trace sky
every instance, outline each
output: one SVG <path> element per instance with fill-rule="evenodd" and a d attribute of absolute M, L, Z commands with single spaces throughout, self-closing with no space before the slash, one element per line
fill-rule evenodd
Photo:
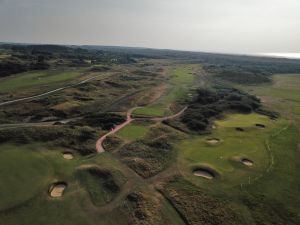
<path fill-rule="evenodd" d="M 5 42 L 64 44 L 82 44 L 144 47 L 226 53 L 246 53 L 250 54 L 275 52 L 280 53 L 300 53 L 300 0 L 0 0 L 0 41 Z"/>

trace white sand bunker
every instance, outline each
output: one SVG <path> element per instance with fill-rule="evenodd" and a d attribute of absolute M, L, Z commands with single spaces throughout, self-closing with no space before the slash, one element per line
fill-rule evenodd
<path fill-rule="evenodd" d="M 253 166 L 254 162 L 253 161 L 246 158 L 242 158 L 241 161 L 243 164 L 250 167 Z"/>
<path fill-rule="evenodd" d="M 56 198 L 62 197 L 62 196 L 64 192 L 67 187 L 67 184 L 64 182 L 57 182 L 53 184 L 52 184 L 49 190 L 49 193 L 51 197 Z"/>
<path fill-rule="evenodd" d="M 198 177 L 201 177 L 211 180 L 215 178 L 216 178 L 217 174 L 214 170 L 206 166 L 201 166 L 199 167 L 198 167 L 194 169 L 193 170 L 193 174 Z"/>
<path fill-rule="evenodd" d="M 64 152 L 63 154 L 63 158 L 67 160 L 72 160 L 74 157 L 72 153 L 70 152 Z"/>
<path fill-rule="evenodd" d="M 255 124 L 255 126 L 262 129 L 266 128 L 266 126 L 262 124 Z"/>
<path fill-rule="evenodd" d="M 206 142 L 209 144 L 213 144 L 212 145 L 216 144 L 220 142 L 220 139 L 216 138 L 209 138 L 205 140 L 207 141 Z"/>

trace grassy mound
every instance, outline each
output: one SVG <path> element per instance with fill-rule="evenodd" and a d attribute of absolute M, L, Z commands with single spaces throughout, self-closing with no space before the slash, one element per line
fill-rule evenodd
<path fill-rule="evenodd" d="M 81 183 L 85 188 L 89 194 L 93 204 L 97 206 L 101 206 L 106 204 L 111 201 L 117 196 L 121 189 L 121 187 L 125 181 L 123 176 L 120 171 L 116 171 L 112 172 L 106 169 L 102 169 L 95 167 L 91 167 L 86 169 L 79 169 L 76 174 Z"/>
<path fill-rule="evenodd" d="M 165 126 L 160 125 L 160 126 L 151 127 L 149 133 L 143 140 L 139 140 L 128 144 L 121 148 L 118 152 L 119 155 L 126 164 L 137 173 L 141 176 L 146 178 L 154 175 L 166 168 L 167 166 L 175 156 L 175 151 L 173 151 L 172 143 L 180 138 L 181 134 L 173 129 Z"/>

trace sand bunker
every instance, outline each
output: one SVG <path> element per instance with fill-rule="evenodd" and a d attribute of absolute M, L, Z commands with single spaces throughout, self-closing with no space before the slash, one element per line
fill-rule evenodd
<path fill-rule="evenodd" d="M 242 158 L 241 161 L 244 165 L 249 166 L 253 166 L 254 162 L 251 160 L 244 158 Z"/>
<path fill-rule="evenodd" d="M 235 130 L 238 131 L 242 132 L 245 131 L 244 128 L 238 127 L 236 127 Z"/>
<path fill-rule="evenodd" d="M 64 152 L 63 154 L 63 158 L 67 160 L 70 160 L 74 158 L 73 154 L 70 152 Z"/>
<path fill-rule="evenodd" d="M 212 145 L 219 143 L 220 141 L 220 139 L 214 138 L 210 138 L 206 139 L 206 142 L 209 144 L 214 144 Z"/>
<path fill-rule="evenodd" d="M 195 176 L 202 177 L 207 179 L 211 179 L 209 180 L 216 178 L 217 174 L 213 169 L 208 167 L 209 166 L 200 166 L 198 167 L 194 169 L 193 168 L 193 173 Z"/>
<path fill-rule="evenodd" d="M 65 182 L 57 182 L 53 184 L 52 184 L 49 190 L 49 192 L 50 196 L 54 198 L 58 198 L 62 196 L 65 189 L 66 189 L 67 185 Z"/>
<path fill-rule="evenodd" d="M 255 126 L 262 129 L 266 127 L 265 125 L 261 124 L 255 124 Z"/>

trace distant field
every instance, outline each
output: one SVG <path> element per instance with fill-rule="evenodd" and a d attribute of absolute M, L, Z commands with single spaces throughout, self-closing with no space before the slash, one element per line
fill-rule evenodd
<path fill-rule="evenodd" d="M 10 57 L 12 55 L 6 54 L 4 52 L 4 54 L 0 52 L 0 59 L 4 59 Z"/>
<path fill-rule="evenodd" d="M 52 83 L 66 81 L 74 78 L 80 75 L 82 73 L 79 71 L 39 71 L 35 72 L 28 72 L 16 75 L 17 76 L 6 78 L 0 80 L 0 92 L 9 92 L 11 91 L 23 89 L 40 85 L 47 85 Z"/>
<path fill-rule="evenodd" d="M 172 114 L 171 113 L 169 108 L 171 104 L 177 100 L 177 101 L 187 97 L 188 90 L 190 89 L 193 84 L 194 78 L 193 72 L 196 65 L 182 65 L 177 67 L 172 71 L 170 73 L 170 79 L 168 82 L 168 87 L 166 92 L 153 104 L 146 107 L 142 107 L 137 109 L 132 114 L 136 116 L 155 117 L 160 117 Z"/>
<path fill-rule="evenodd" d="M 300 126 L 300 121 L 299 117 L 300 113 L 300 74 L 282 74 L 273 76 L 273 83 L 269 85 L 254 86 L 246 87 L 241 87 L 248 91 L 256 95 L 260 96 L 265 103 L 271 108 L 278 110 L 285 116 L 291 116 L 287 114 L 293 114 L 298 122 Z"/>
<path fill-rule="evenodd" d="M 291 75 L 288 74 L 284 75 L 277 75 L 273 76 L 273 84 L 260 87 L 256 87 L 255 90 L 259 95 L 264 95 L 282 98 L 283 99 L 291 101 L 300 102 L 300 74 L 295 75 Z"/>

